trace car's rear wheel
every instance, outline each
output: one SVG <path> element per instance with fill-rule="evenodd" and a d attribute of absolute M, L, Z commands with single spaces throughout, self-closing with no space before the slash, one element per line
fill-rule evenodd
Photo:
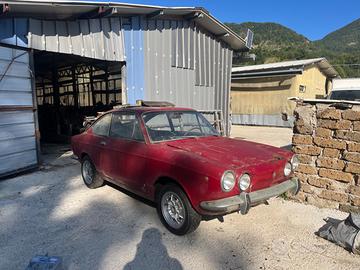
<path fill-rule="evenodd" d="M 88 156 L 86 156 L 82 159 L 81 164 L 81 171 L 83 180 L 85 184 L 88 188 L 94 189 L 102 186 L 104 182 L 102 178 L 100 176 L 91 160 Z"/>
<path fill-rule="evenodd" d="M 189 201 L 186 195 L 182 189 L 176 185 L 172 184 L 160 186 L 157 192 L 157 211 L 161 221 L 169 231 L 177 235 L 183 235 L 187 234 L 196 230 L 199 225 L 201 221 L 201 216 L 194 210 Z"/>

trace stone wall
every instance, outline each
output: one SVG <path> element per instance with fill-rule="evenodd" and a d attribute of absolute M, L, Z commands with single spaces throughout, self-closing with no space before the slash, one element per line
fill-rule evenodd
<path fill-rule="evenodd" d="M 295 199 L 322 207 L 326 207 L 338 209 L 349 212 L 352 211 L 358 212 L 360 209 L 360 105 L 345 104 L 341 103 L 332 104 L 301 101 L 297 103 L 295 111 L 295 122 L 293 140 L 293 150 L 298 156 L 300 163 L 295 174 L 300 179 L 302 186 L 301 190 Z"/>

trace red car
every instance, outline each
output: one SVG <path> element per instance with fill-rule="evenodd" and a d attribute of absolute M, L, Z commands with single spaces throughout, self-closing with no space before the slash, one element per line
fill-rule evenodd
<path fill-rule="evenodd" d="M 270 146 L 246 141 L 221 137 L 201 113 L 191 109 L 170 107 L 153 107 L 135 106 L 110 111 L 104 114 L 82 133 L 72 138 L 72 150 L 81 162 L 81 171 L 84 182 L 90 188 L 97 188 L 103 185 L 104 180 L 109 181 L 145 198 L 156 202 L 159 216 L 163 224 L 174 234 L 183 235 L 196 229 L 202 219 L 219 218 L 226 214 L 237 211 L 246 214 L 250 207 L 263 203 L 268 199 L 289 191 L 296 195 L 299 189 L 299 181 L 291 175 L 298 164 L 298 160 L 291 152 Z"/>

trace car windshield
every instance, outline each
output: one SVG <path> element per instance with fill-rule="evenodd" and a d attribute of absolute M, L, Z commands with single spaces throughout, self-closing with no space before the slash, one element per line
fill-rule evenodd
<path fill-rule="evenodd" d="M 155 142 L 171 140 L 175 140 L 187 138 L 201 137 L 208 136 L 219 136 L 218 132 L 214 128 L 207 120 L 202 114 L 195 111 L 169 111 L 165 112 L 151 112 L 143 114 L 143 119 L 147 130 L 151 140 Z"/>
<path fill-rule="evenodd" d="M 360 101 L 360 89 L 358 90 L 346 90 L 332 91 L 329 97 L 329 99 L 336 100 L 343 100 L 356 101 Z"/>

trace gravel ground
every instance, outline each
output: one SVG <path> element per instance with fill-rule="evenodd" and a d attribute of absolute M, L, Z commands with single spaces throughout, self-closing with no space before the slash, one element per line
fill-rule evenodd
<path fill-rule="evenodd" d="M 44 166 L 43 170 L 0 182 L 0 270 L 24 269 L 31 257 L 38 254 L 61 255 L 66 269 L 219 269 L 359 269 L 360 257 L 352 254 L 333 244 L 314 235 L 315 231 L 324 224 L 323 218 L 345 218 L 347 214 L 334 210 L 322 209 L 277 198 L 270 200 L 270 205 L 261 205 L 250 210 L 247 216 L 232 214 L 225 217 L 225 222 L 221 223 L 217 220 L 203 222 L 195 233 L 182 237 L 172 235 L 162 226 L 152 205 L 125 194 L 121 190 L 108 185 L 95 190 L 87 189 L 81 180 L 79 164 L 70 158 L 71 152 L 66 152 L 62 155 L 53 157 L 49 165 Z"/>

